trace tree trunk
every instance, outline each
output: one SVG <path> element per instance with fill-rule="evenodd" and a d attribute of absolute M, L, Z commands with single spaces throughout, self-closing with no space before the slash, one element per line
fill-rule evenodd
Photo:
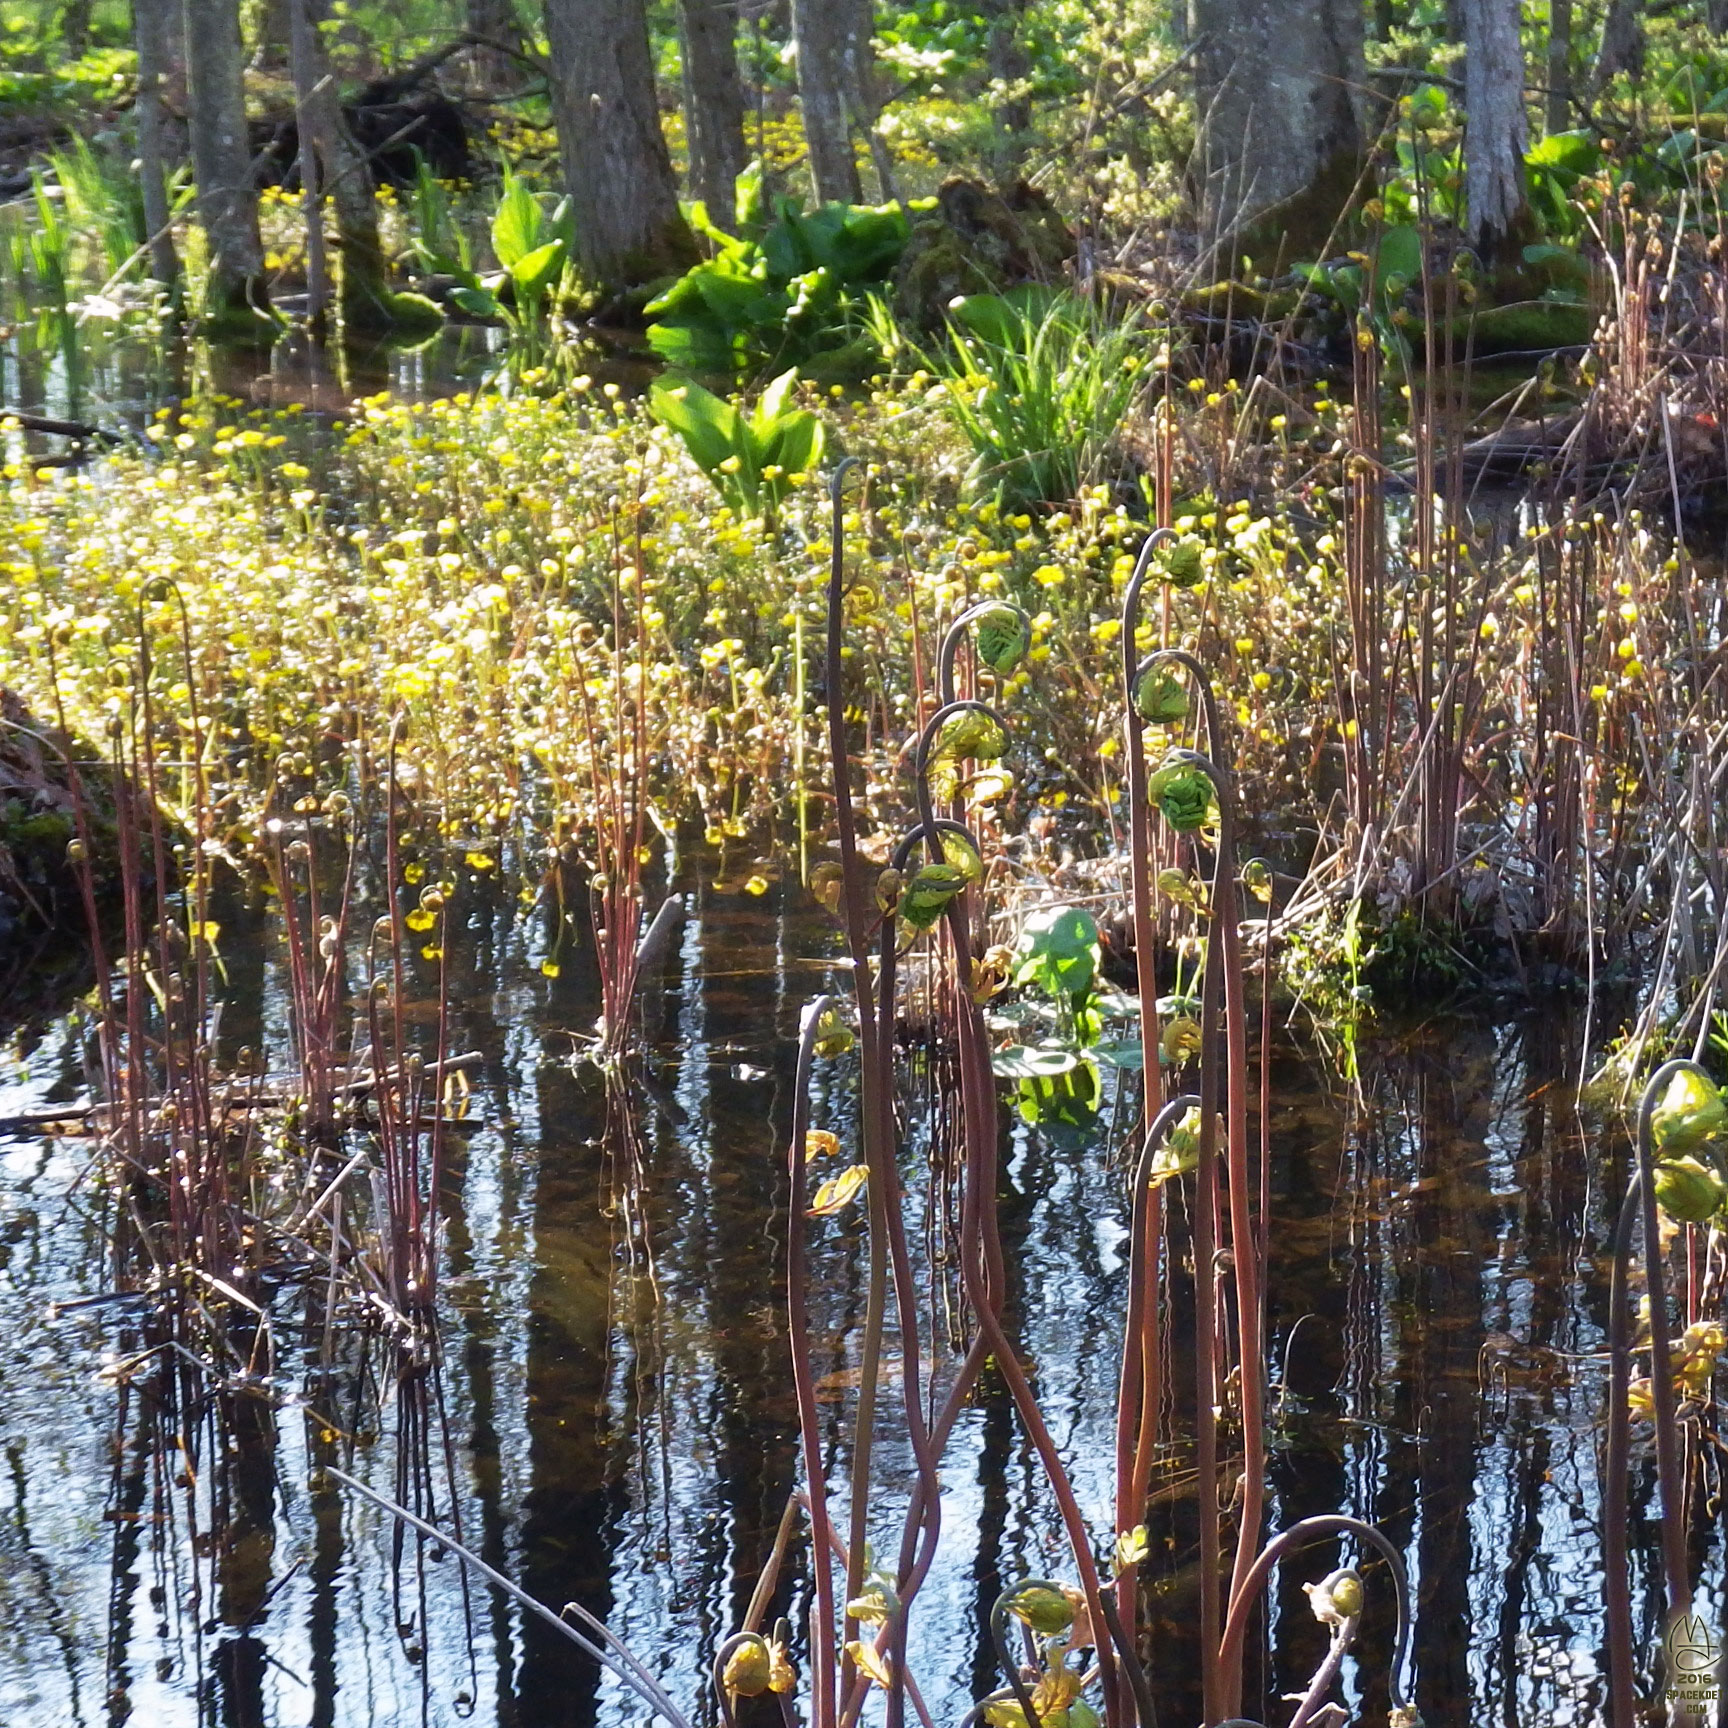
<path fill-rule="evenodd" d="M 172 57 L 172 0 L 133 0 L 133 22 L 138 65 L 135 107 L 141 194 L 151 273 L 155 280 L 171 288 L 179 279 L 179 263 L 172 233 L 166 178 L 170 146 L 163 93 Z"/>
<path fill-rule="evenodd" d="M 323 221 L 324 177 L 318 154 L 312 108 L 321 58 L 314 48 L 315 30 L 306 0 L 292 0 L 288 22 L 292 73 L 296 99 L 297 149 L 306 250 L 306 325 L 314 340 L 321 343 L 327 334 L 330 295 L 327 252 Z"/>
<path fill-rule="evenodd" d="M 522 29 L 512 0 L 466 0 L 465 21 L 468 34 L 481 38 L 483 45 L 473 51 L 468 62 L 471 83 L 478 94 L 493 94 L 521 85 L 523 68 L 514 55 L 523 49 Z"/>
<path fill-rule="evenodd" d="M 253 65 L 260 70 L 280 71 L 292 64 L 292 0 L 264 0 L 257 15 L 257 39 L 252 58 Z"/>
<path fill-rule="evenodd" d="M 1200 126 L 1195 163 L 1204 236 L 1223 261 L 1238 240 L 1259 241 L 1252 230 L 1265 219 L 1265 241 L 1274 239 L 1286 262 L 1313 256 L 1324 246 L 1355 186 L 1364 151 L 1364 129 L 1359 106 L 1364 76 L 1361 0 L 1190 0 L 1190 37 L 1201 42 L 1195 63 Z"/>
<path fill-rule="evenodd" d="M 694 263 L 699 254 L 679 208 L 676 181 L 659 120 L 644 0 L 543 0 L 550 53 L 549 84 L 565 182 L 574 208 L 578 256 L 585 274 L 607 292 L 637 286 Z"/>
<path fill-rule="evenodd" d="M 872 21 L 871 0 L 792 0 L 792 24 L 803 125 L 815 194 L 818 202 L 860 203 L 862 192 L 852 141 L 853 124 L 869 126 L 874 117 L 868 97 L 869 49 Z"/>
<path fill-rule="evenodd" d="M 59 19 L 60 45 L 66 57 L 73 59 L 81 57 L 88 49 L 92 20 L 93 0 L 67 0 Z"/>
<path fill-rule="evenodd" d="M 337 249 L 342 260 L 337 299 L 345 332 L 377 331 L 392 324 L 387 266 L 380 238 L 374 178 L 365 155 L 353 137 L 342 110 L 339 91 L 318 26 L 322 9 L 315 0 L 290 0 L 305 35 L 304 72 L 297 56 L 296 77 L 304 160 L 308 134 L 316 155 L 319 209 L 308 221 L 317 221 L 322 238 L 322 196 L 327 194 L 336 215 Z M 311 187 L 307 187 L 309 208 L 314 202 Z"/>
<path fill-rule="evenodd" d="M 734 226 L 735 181 L 745 165 L 744 98 L 736 46 L 736 0 L 680 0 L 679 14 L 683 57 L 683 98 L 689 158 L 690 193 L 704 202 L 710 220 L 729 230 Z"/>
<path fill-rule="evenodd" d="M 1571 65 L 1573 9 L 1572 0 L 1549 0 L 1545 125 L 1548 135 L 1570 130 L 1572 120 L 1571 99 L 1572 80 Z"/>
<path fill-rule="evenodd" d="M 1645 55 L 1645 36 L 1637 0 L 1611 0 L 1604 23 L 1593 75 L 1594 86 L 1601 91 L 1618 73 L 1625 72 L 1637 79 L 1643 71 Z"/>
<path fill-rule="evenodd" d="M 1465 167 L 1468 238 L 1487 263 L 1501 262 L 1527 221 L 1523 159 L 1527 137 L 1523 100 L 1524 68 L 1519 32 L 1520 0 L 1463 0 L 1465 48 Z"/>
<path fill-rule="evenodd" d="M 244 101 L 242 41 L 236 0 L 184 0 L 186 41 L 198 50 L 188 55 L 187 71 L 190 143 L 198 195 L 198 209 L 209 253 L 205 316 L 219 321 L 267 304 L 256 182 L 253 177 Z"/>
<path fill-rule="evenodd" d="M 994 170 L 999 183 L 1006 183 L 1015 174 L 1024 155 L 1026 138 L 1031 124 L 1030 103 L 1022 88 L 1031 68 L 1017 34 L 1024 17 L 1025 0 L 992 0 L 985 10 L 989 23 L 986 50 L 986 67 L 993 85 L 1002 93 L 994 98 L 992 107 L 993 129 L 992 153 Z"/>

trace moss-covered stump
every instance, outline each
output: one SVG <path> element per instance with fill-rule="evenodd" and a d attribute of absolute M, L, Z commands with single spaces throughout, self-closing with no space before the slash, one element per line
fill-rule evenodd
<path fill-rule="evenodd" d="M 89 844 L 89 866 L 98 897 L 107 900 L 118 890 L 119 875 L 114 772 L 107 764 L 94 763 L 65 736 L 33 716 L 14 693 L 0 686 L 0 949 L 19 959 L 36 942 L 61 936 L 82 937 L 88 927 L 77 865 L 80 803 Z"/>
<path fill-rule="evenodd" d="M 977 180 L 956 176 L 944 182 L 937 195 L 935 208 L 917 215 L 896 273 L 893 296 L 902 318 L 924 330 L 940 330 L 954 299 L 980 293 L 996 293 L 1022 283 L 1059 281 L 1065 263 L 1075 255 L 1075 240 L 1046 195 L 1022 183 L 998 191 Z"/>

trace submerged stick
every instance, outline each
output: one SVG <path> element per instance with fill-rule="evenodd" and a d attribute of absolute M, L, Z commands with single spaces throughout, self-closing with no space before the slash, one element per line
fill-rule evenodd
<path fill-rule="evenodd" d="M 631 1690 L 675 1728 L 691 1728 L 687 1718 L 673 1705 L 659 1684 L 621 1640 L 579 1604 L 571 1603 L 568 1610 L 576 1613 L 619 1653 L 616 1660 L 602 1647 L 446 1533 L 333 1465 L 326 1465 L 325 1473 L 410 1527 L 443 1546 L 534 1615 L 563 1634 Z"/>

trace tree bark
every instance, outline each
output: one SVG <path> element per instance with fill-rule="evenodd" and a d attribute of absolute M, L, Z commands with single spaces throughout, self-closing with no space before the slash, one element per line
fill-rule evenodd
<path fill-rule="evenodd" d="M 345 332 L 386 329 L 392 322 L 387 265 L 380 238 L 375 183 L 368 160 L 349 129 L 319 24 L 324 10 L 317 0 L 290 0 L 297 13 L 303 11 L 307 41 L 305 55 L 306 83 L 300 94 L 301 125 L 308 130 L 317 156 L 319 193 L 328 195 L 336 220 L 336 244 L 341 261 L 337 299 Z M 323 233 L 321 208 L 316 218 Z M 296 66 L 297 86 L 303 75 Z"/>
<path fill-rule="evenodd" d="M 151 273 L 155 280 L 169 288 L 179 281 L 179 263 L 173 237 L 166 178 L 170 150 L 164 95 L 173 53 L 172 0 L 133 0 L 133 23 L 138 66 L 135 107 L 141 194 Z"/>
<path fill-rule="evenodd" d="M 1203 234 L 1213 249 L 1226 250 L 1263 220 L 1288 259 L 1312 256 L 1325 242 L 1356 184 L 1365 145 L 1360 102 L 1364 79 L 1363 10 L 1359 0 L 1190 0 L 1190 38 L 1200 42 L 1195 62 L 1200 127 L 1195 160 Z"/>
<path fill-rule="evenodd" d="M 329 271 L 323 222 L 324 172 L 319 157 L 313 107 L 322 56 L 314 50 L 315 26 L 310 16 L 309 0 L 290 0 L 288 26 L 291 67 L 296 99 L 297 148 L 306 249 L 306 325 L 314 340 L 321 343 L 326 336 L 329 307 Z"/>
<path fill-rule="evenodd" d="M 644 0 L 543 0 L 550 53 L 549 82 L 565 183 L 574 207 L 578 258 L 587 277 L 608 292 L 637 286 L 696 262 L 696 243 L 679 209 L 676 180 L 659 120 Z"/>
<path fill-rule="evenodd" d="M 1031 69 L 1017 33 L 1024 16 L 1025 0 L 992 0 L 984 9 L 989 22 L 986 51 L 986 67 L 993 84 L 1001 91 L 992 104 L 993 133 L 993 165 L 998 181 L 1005 183 L 1017 170 L 1025 152 L 1025 142 L 1032 121 L 1029 101 L 1021 88 Z"/>
<path fill-rule="evenodd" d="M 1572 0 L 1549 0 L 1545 124 L 1548 135 L 1570 130 L 1572 116 L 1571 107 L 1572 74 L 1571 67 L 1573 13 Z"/>
<path fill-rule="evenodd" d="M 868 127 L 874 118 L 869 99 L 869 46 L 873 20 L 870 0 L 792 0 L 792 24 L 802 119 L 814 189 L 818 202 L 860 203 L 862 192 L 852 140 L 853 124 Z"/>
<path fill-rule="evenodd" d="M 744 99 L 736 44 L 737 0 L 680 0 L 679 14 L 683 56 L 683 101 L 689 157 L 691 194 L 704 202 L 710 220 L 728 230 L 734 228 L 735 181 L 745 166 Z"/>
<path fill-rule="evenodd" d="M 187 60 L 188 122 L 200 220 L 205 232 L 209 256 L 205 316 L 220 320 L 247 308 L 261 309 L 267 304 L 263 249 L 259 229 L 257 188 L 253 176 L 244 102 L 242 45 L 237 0 L 184 0 L 185 40 L 198 48 Z"/>
<path fill-rule="evenodd" d="M 59 28 L 62 48 L 68 58 L 79 58 L 88 50 L 93 10 L 93 0 L 68 0 L 60 15 Z"/>
<path fill-rule="evenodd" d="M 1619 73 L 1626 72 L 1636 79 L 1643 72 L 1645 53 L 1645 34 L 1637 0 L 1611 0 L 1605 19 L 1593 73 L 1593 83 L 1599 91 Z"/>
<path fill-rule="evenodd" d="M 466 0 L 465 19 L 468 33 L 482 39 L 482 45 L 473 50 L 468 62 L 471 83 L 478 94 L 493 94 L 522 84 L 522 66 L 513 56 L 523 48 L 523 33 L 512 0 Z"/>
<path fill-rule="evenodd" d="M 279 71 L 292 64 L 292 0 L 264 0 L 257 17 L 257 38 L 252 59 L 253 65 L 262 70 Z"/>
<path fill-rule="evenodd" d="M 1528 140 L 1523 100 L 1524 68 L 1519 32 L 1520 0 L 1463 0 L 1466 129 L 1464 143 L 1468 239 L 1489 263 L 1501 261 L 1527 220 L 1523 158 Z"/>

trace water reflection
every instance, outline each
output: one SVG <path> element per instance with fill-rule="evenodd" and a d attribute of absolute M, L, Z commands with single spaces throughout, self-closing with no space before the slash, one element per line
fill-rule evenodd
<path fill-rule="evenodd" d="M 782 1325 L 783 1157 L 798 1007 L 830 977 L 831 939 L 819 915 L 707 879 L 689 883 L 695 913 L 649 1018 L 653 1054 L 643 1084 L 622 1092 L 572 1057 L 599 1004 L 580 963 L 543 979 L 534 935 L 484 904 L 449 938 L 459 1047 L 481 1051 L 475 1130 L 451 1158 L 439 1376 L 421 1382 L 423 1433 L 407 1432 L 397 1366 L 378 1342 L 318 1381 L 298 1291 L 279 1296 L 283 1403 L 231 1390 L 190 1412 L 175 1408 L 170 1368 L 119 1389 L 97 1370 L 146 1344 L 123 1304 L 48 1309 L 107 1289 L 106 1194 L 75 1140 L 0 1142 L 0 1721 L 108 1724 L 457 1724 L 575 1728 L 638 1721 L 640 1708 L 569 1645 L 464 1579 L 454 1560 L 400 1541 L 389 1519 L 313 1478 L 317 1461 L 343 1461 L 385 1494 L 409 1492 L 550 1605 L 576 1600 L 614 1625 L 680 1702 L 700 1698 L 707 1658 L 740 1617 L 796 1477 L 795 1415 Z M 1365 1047 L 1355 1087 L 1281 1039 L 1272 1060 L 1274 1522 L 1340 1509 L 1380 1523 L 1408 1549 L 1419 1604 L 1413 1692 L 1429 1722 L 1591 1723 L 1602 1711 L 1598 1448 L 1605 1279 L 1594 1259 L 1618 1183 L 1568 1102 L 1578 1057 L 1563 1019 L 1439 1021 Z M 1100 1150 L 1047 1141 L 1005 1110 L 1002 1230 L 1014 1276 L 1008 1306 L 1087 1515 L 1107 1529 L 1125 1234 L 1119 1177 Z M 996 1679 L 982 1618 L 1006 1580 L 1064 1567 L 1060 1526 L 1006 1397 L 988 1378 L 957 1426 L 944 1469 L 944 1545 L 919 1604 L 909 1657 L 937 1721 L 952 1721 Z M 1161 1478 L 1151 1615 L 1156 1691 L 1170 1722 L 1196 1719 L 1192 1492 L 1179 1446 Z M 812 1321 L 829 1459 L 843 1480 L 863 1293 L 858 1219 L 812 1230 Z M 286 1013 L 281 958 L 263 913 L 224 908 L 230 996 L 225 1041 L 279 1045 Z M 1324 1644 L 1299 1586 L 1333 1563 L 1323 1551 L 1284 1571 L 1249 1670 L 1270 1700 L 1304 1682 Z M 0 1114 L 79 1092 L 83 1066 L 74 1029 L 58 1021 L 0 1074 Z M 1391 1613 L 1370 1572 L 1370 1614 L 1344 1689 L 1370 1720 L 1383 1719 Z M 890 1418 L 881 1443 L 877 1547 L 895 1538 L 914 1468 Z M 1654 1644 L 1650 1470 L 1636 1455 L 1634 1545 L 1642 1647 Z M 852 1140 L 850 1080 L 825 1075 L 813 1119 Z M 903 1154 L 916 1244 L 930 1147 L 916 1120 Z M 1701 1525 L 1695 1547 L 1703 1603 L 1721 1602 L 1721 1543 Z M 774 1607 L 806 1625 L 805 1555 L 795 1546 Z M 948 1339 L 941 1293 L 928 1291 L 924 1334 Z"/>

